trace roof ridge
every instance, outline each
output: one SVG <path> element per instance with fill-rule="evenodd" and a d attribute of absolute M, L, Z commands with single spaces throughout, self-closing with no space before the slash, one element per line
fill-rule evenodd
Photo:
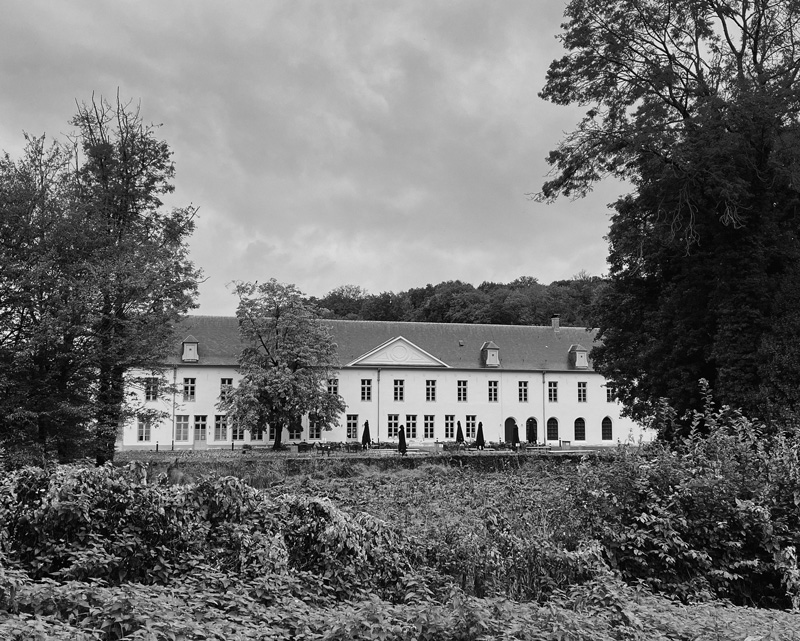
<path fill-rule="evenodd" d="M 447 322 L 423 321 L 393 320 L 349 319 L 338 319 L 325 318 L 319 319 L 325 322 L 346 323 L 402 324 L 418 326 L 422 326 L 426 325 L 439 327 L 444 326 L 451 327 L 455 326 L 460 327 L 490 327 L 513 328 L 529 328 L 552 329 L 552 325 L 532 325 L 510 324 L 482 323 L 465 323 L 461 322 L 457 323 Z M 577 326 L 561 325 L 558 330 L 576 330 L 591 331 L 595 328 L 588 328 L 584 326 Z"/>
<path fill-rule="evenodd" d="M 536 325 L 485 323 L 470 323 L 460 322 L 456 323 L 428 321 L 390 320 L 358 319 L 341 319 L 321 318 L 323 322 L 344 323 L 385 324 L 405 324 L 417 326 L 440 326 L 473 328 L 482 327 L 509 328 L 529 328 L 552 329 L 552 325 Z M 188 314 L 183 317 L 189 319 L 205 319 L 236 320 L 236 315 L 196 314 Z M 579 326 L 561 325 L 558 330 L 575 330 L 592 331 L 597 328 L 588 328 L 584 326 Z"/>

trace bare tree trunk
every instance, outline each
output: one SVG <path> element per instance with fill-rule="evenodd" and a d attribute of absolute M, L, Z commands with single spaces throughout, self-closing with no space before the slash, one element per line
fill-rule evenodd
<path fill-rule="evenodd" d="M 282 423 L 278 421 L 274 422 L 275 432 L 275 439 L 273 445 L 273 450 L 277 450 L 281 449 L 282 445 L 282 432 L 283 430 Z"/>

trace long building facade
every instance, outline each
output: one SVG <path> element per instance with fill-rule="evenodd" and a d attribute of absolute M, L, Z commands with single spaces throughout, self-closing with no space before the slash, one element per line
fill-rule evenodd
<path fill-rule="evenodd" d="M 595 335 L 586 329 L 560 326 L 556 317 L 550 326 L 527 326 L 326 320 L 338 348 L 340 366 L 337 377 L 327 382 L 345 401 L 346 409 L 332 429 L 326 429 L 304 417 L 302 423 L 281 437 L 287 444 L 360 441 L 367 421 L 373 442 L 395 441 L 401 425 L 411 446 L 455 441 L 459 423 L 467 441 L 473 440 L 481 423 L 487 442 L 513 441 L 515 430 L 521 442 L 548 445 L 597 446 L 652 439 L 651 433 L 620 414 L 621 407 L 603 377 L 593 370 L 589 354 Z M 232 425 L 218 407 L 219 397 L 238 384 L 237 360 L 241 346 L 235 317 L 189 316 L 180 324 L 181 341 L 167 360 L 162 376 L 147 376 L 131 390 L 154 418 L 129 420 L 124 426 L 117 446 L 122 449 L 198 449 L 270 446 L 275 436 L 272 428 L 258 434 Z"/>

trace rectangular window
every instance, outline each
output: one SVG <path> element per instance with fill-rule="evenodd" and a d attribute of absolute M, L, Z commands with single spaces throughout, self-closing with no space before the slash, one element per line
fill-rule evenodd
<path fill-rule="evenodd" d="M 455 415 L 445 415 L 444 430 L 444 439 L 455 439 Z"/>
<path fill-rule="evenodd" d="M 476 419 L 476 415 L 467 415 L 465 424 L 466 430 L 465 438 L 470 439 L 474 439 L 476 436 L 476 428 L 477 424 Z"/>
<path fill-rule="evenodd" d="M 488 402 L 498 402 L 498 397 L 499 381 L 488 381 Z"/>
<path fill-rule="evenodd" d="M 196 398 L 195 394 L 196 390 L 196 378 L 183 378 L 183 402 L 194 402 Z"/>
<path fill-rule="evenodd" d="M 431 402 L 436 402 L 436 380 L 426 380 L 426 401 Z"/>
<path fill-rule="evenodd" d="M 361 379 L 361 401 L 371 401 L 372 397 L 372 379 Z"/>
<path fill-rule="evenodd" d="M 520 403 L 528 403 L 528 381 L 519 381 L 518 388 L 518 399 Z"/>
<path fill-rule="evenodd" d="M 322 426 L 321 422 L 316 414 L 309 414 L 309 440 L 317 440 L 321 439 Z"/>
<path fill-rule="evenodd" d="M 327 392 L 332 395 L 338 395 L 338 386 L 339 382 L 337 378 L 332 378 L 327 380 Z"/>
<path fill-rule="evenodd" d="M 404 401 L 404 379 L 394 379 L 394 401 Z"/>
<path fill-rule="evenodd" d="M 577 386 L 577 401 L 583 403 L 587 402 L 587 382 L 578 382 Z"/>
<path fill-rule="evenodd" d="M 194 415 L 194 441 L 207 441 L 207 415 Z"/>
<path fill-rule="evenodd" d="M 612 388 L 607 386 L 606 389 L 606 401 L 609 403 L 614 403 L 616 399 Z"/>
<path fill-rule="evenodd" d="M 423 434 L 423 438 L 428 439 L 433 439 L 435 435 L 434 422 L 434 415 L 424 415 Z"/>
<path fill-rule="evenodd" d="M 276 436 L 276 431 L 274 426 L 270 425 L 268 431 L 268 440 L 273 441 L 275 440 Z"/>
<path fill-rule="evenodd" d="M 558 382 L 549 381 L 548 384 L 548 398 L 549 402 L 558 402 Z"/>
<path fill-rule="evenodd" d="M 457 380 L 457 400 L 460 402 L 467 402 L 467 380 Z"/>
<path fill-rule="evenodd" d="M 149 377 L 145 379 L 145 401 L 153 401 L 157 400 L 158 396 L 159 386 L 159 379 L 156 377 Z"/>
<path fill-rule="evenodd" d="M 228 439 L 227 430 L 227 419 L 226 415 L 215 415 L 214 430 L 214 441 L 224 441 Z"/>
<path fill-rule="evenodd" d="M 151 441 L 151 425 L 149 419 L 138 419 L 138 423 L 137 438 L 138 441 Z"/>
<path fill-rule="evenodd" d="M 406 432 L 406 437 L 412 439 L 417 439 L 417 415 L 406 415 L 406 424 L 405 428 Z"/>
<path fill-rule="evenodd" d="M 220 399 L 222 400 L 226 399 L 232 390 L 233 386 L 233 378 L 220 378 Z"/>
<path fill-rule="evenodd" d="M 189 415 L 176 415 L 175 420 L 175 441 L 189 441 Z"/>
<path fill-rule="evenodd" d="M 302 424 L 299 420 L 297 421 L 291 421 L 288 427 L 288 440 L 301 440 L 303 429 Z"/>
<path fill-rule="evenodd" d="M 397 436 L 399 424 L 399 414 L 389 414 L 387 420 L 387 426 L 388 438 L 394 438 Z"/>
<path fill-rule="evenodd" d="M 348 414 L 346 420 L 346 434 L 348 439 L 358 439 L 358 415 L 354 414 Z"/>
<path fill-rule="evenodd" d="M 245 429 L 241 424 L 237 423 L 233 423 L 231 426 L 231 441 L 243 441 L 245 434 Z M 260 428 L 256 428 L 252 436 L 253 436 L 252 440 L 263 440 L 263 429 Z"/>

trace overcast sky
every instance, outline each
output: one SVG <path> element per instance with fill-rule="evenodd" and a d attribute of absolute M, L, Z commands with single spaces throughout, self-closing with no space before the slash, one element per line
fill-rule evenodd
<path fill-rule="evenodd" d="M 560 0 L 407 1 L 261 0 L 250 2 L 172 1 L 4 0 L 0 28 L 0 148 L 18 158 L 25 132 L 61 139 L 77 106 L 94 95 L 140 102 L 144 121 L 163 124 L 158 133 L 173 148 L 177 174 L 171 204 L 199 206 L 197 229 L 190 242 L 192 259 L 205 273 L 196 314 L 234 314 L 236 301 L 227 286 L 232 281 L 278 279 L 317 297 L 344 283 L 361 286 L 371 293 L 405 290 L 447 280 L 507 282 L 525 274 L 546 283 L 581 272 L 604 274 L 610 202 L 621 192 L 619 185 L 601 185 L 589 198 L 546 205 L 532 202 L 525 194 L 538 191 L 547 173 L 546 154 L 579 119 L 580 110 L 551 105 L 538 98 L 549 62 L 563 53 L 556 39 L 564 5 Z"/>

